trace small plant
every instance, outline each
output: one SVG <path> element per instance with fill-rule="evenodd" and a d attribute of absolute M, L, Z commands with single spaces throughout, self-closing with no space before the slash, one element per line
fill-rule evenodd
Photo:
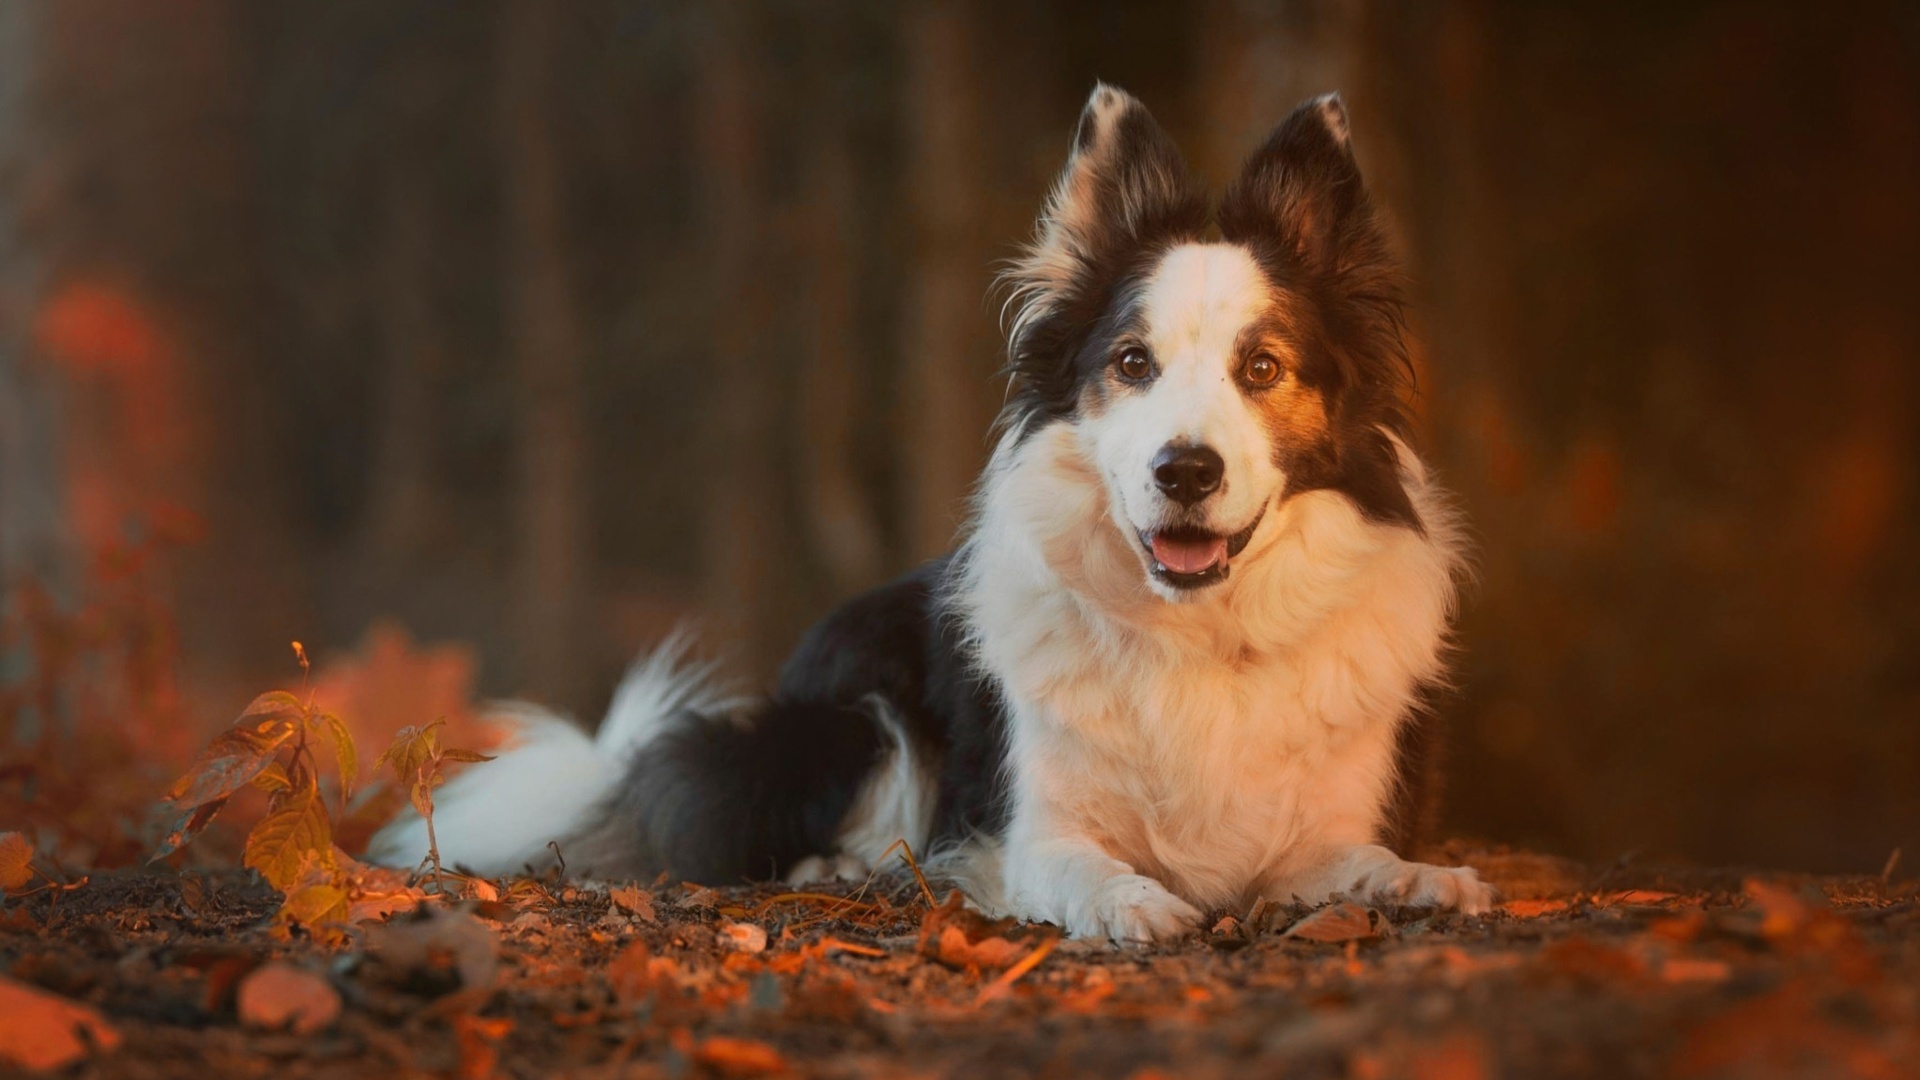
<path fill-rule="evenodd" d="M 179 815 L 153 858 L 162 859 L 186 844 L 212 821 L 233 795 L 250 784 L 268 794 L 269 810 L 247 836 L 243 862 L 285 894 L 316 870 L 333 871 L 340 867 L 332 839 L 332 818 L 321 795 L 315 744 L 323 742 L 331 746 L 339 777 L 342 812 L 357 777 L 358 761 L 351 735 L 339 717 L 316 708 L 310 686 L 311 666 L 301 643 L 291 643 L 303 673 L 301 696 L 285 691 L 271 691 L 255 698 L 230 728 L 214 738 L 189 771 L 168 789 L 162 801 Z"/>
<path fill-rule="evenodd" d="M 269 810 L 247 835 L 242 861 L 285 896 L 279 915 L 284 923 L 300 924 L 328 940 L 343 940 L 339 925 L 411 908 L 427 895 L 400 874 L 360 863 L 334 845 L 334 816 L 321 792 L 318 746 L 330 746 L 339 781 L 340 818 L 344 818 L 358 775 L 358 758 L 348 727 L 339 717 L 316 706 L 311 685 L 311 666 L 301 643 L 292 644 L 303 674 L 300 694 L 277 690 L 257 696 L 229 729 L 216 736 L 189 770 L 166 791 L 162 803 L 176 816 L 152 860 L 166 858 L 203 831 L 234 795 L 250 785 L 266 793 Z M 432 788 L 444 782 L 444 763 L 491 760 L 475 752 L 440 747 L 436 721 L 421 729 L 404 728 L 375 764 L 388 764 L 409 790 L 414 805 L 427 821 L 436 886 L 442 877 L 432 834 Z"/>
<path fill-rule="evenodd" d="M 472 763 L 494 760 L 490 756 L 463 749 L 441 748 L 437 731 L 446 721 L 442 717 L 420 728 L 406 727 L 397 732 L 391 745 L 374 763 L 377 770 L 382 763 L 388 765 L 398 780 L 407 787 L 412 804 L 425 822 L 428 841 L 427 861 L 431 864 L 436 887 L 443 887 L 443 874 L 434 827 L 432 790 L 445 782 L 443 767 L 446 762 Z"/>

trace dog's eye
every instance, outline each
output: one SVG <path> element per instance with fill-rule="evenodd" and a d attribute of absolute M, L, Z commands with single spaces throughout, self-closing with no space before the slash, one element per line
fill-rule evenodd
<path fill-rule="evenodd" d="M 1129 381 L 1136 382 L 1144 381 L 1152 375 L 1153 369 L 1151 361 L 1143 351 L 1138 349 L 1128 349 L 1120 355 L 1116 363 L 1116 367 L 1122 377 Z"/>
<path fill-rule="evenodd" d="M 1255 356 L 1248 361 L 1243 370 L 1243 377 L 1249 384 L 1257 386 L 1268 386 L 1278 382 L 1284 373 L 1282 366 L 1271 356 L 1261 354 Z"/>

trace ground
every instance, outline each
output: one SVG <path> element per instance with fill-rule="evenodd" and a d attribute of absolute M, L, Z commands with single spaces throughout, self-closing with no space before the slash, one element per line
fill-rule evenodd
<path fill-rule="evenodd" d="M 1224 913 L 1204 937 L 1170 947 L 1120 949 L 1059 940 L 1049 928 L 991 924 L 936 898 L 911 877 L 785 894 L 773 887 L 706 888 L 681 882 L 615 887 L 524 880 L 467 885 L 469 898 L 357 926 L 331 942 L 275 921 L 280 896 L 245 873 L 105 873 L 68 892 L 45 891 L 0 909 L 0 1071 L 38 1051 L 67 1074 L 92 1077 L 620 1076 L 1266 1076 L 1912 1076 L 1920 1055 L 1920 887 L 1883 878 L 1844 879 L 1624 865 L 1598 869 L 1509 851 L 1452 851 L 1500 884 L 1508 902 L 1484 918 L 1337 906 Z"/>

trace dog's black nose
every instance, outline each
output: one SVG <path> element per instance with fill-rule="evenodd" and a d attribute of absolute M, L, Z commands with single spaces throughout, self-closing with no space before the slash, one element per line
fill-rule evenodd
<path fill-rule="evenodd" d="M 1224 460 L 1211 447 L 1167 445 L 1153 459 L 1153 474 L 1159 490 L 1169 498 L 1183 505 L 1193 505 L 1219 489 L 1224 471 Z"/>

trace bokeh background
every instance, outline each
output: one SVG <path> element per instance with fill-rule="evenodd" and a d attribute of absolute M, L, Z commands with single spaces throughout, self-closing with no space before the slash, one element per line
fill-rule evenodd
<path fill-rule="evenodd" d="M 947 547 L 1001 396 L 993 269 L 1025 236 L 1096 77 L 1140 95 L 1216 185 L 1298 99 L 1336 87 L 1350 100 L 1361 157 L 1413 277 L 1422 438 L 1477 528 L 1480 568 L 1464 614 L 1459 685 L 1440 705 L 1452 728 L 1449 822 L 1456 831 L 1592 859 L 1640 856 L 1877 873 L 1893 847 L 1920 851 L 1920 8 L 1901 3 L 1140 3 L 281 0 L 13 0 L 0 6 L 0 571 L 14 619 L 4 671 L 17 686 L 85 634 L 19 613 L 70 608 L 139 580 L 125 645 L 136 687 L 188 750 L 263 686 L 288 680 L 290 637 L 326 658 L 438 657 L 383 669 L 398 693 L 438 680 L 597 713 L 628 656 L 689 618 L 747 682 L 762 681 L 806 623 L 838 600 Z M 71 701 L 16 693 L 12 719 L 45 730 Z"/>

